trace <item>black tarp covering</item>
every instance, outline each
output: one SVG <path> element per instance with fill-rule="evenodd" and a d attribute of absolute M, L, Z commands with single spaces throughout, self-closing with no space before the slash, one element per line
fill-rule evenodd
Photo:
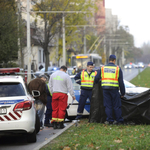
<path fill-rule="evenodd" d="M 127 94 L 126 93 L 125 98 L 121 99 L 122 103 L 122 117 L 123 117 L 125 122 L 132 122 L 136 124 L 150 124 L 150 90 L 149 90 L 142 93 L 136 95 L 130 94 L 131 95 Z M 100 81 L 99 83 L 94 85 L 92 93 L 91 105 L 90 110 L 89 122 L 105 123 L 103 122 L 107 120 L 106 119 L 105 109 L 103 105 L 103 96 L 102 89 Z M 115 115 L 114 118 L 115 120 Z"/>

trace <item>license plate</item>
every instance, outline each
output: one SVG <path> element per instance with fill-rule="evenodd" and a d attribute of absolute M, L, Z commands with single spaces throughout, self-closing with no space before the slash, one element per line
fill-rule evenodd
<path fill-rule="evenodd" d="M 0 114 L 6 114 L 7 113 L 7 109 L 5 108 L 0 108 Z"/>

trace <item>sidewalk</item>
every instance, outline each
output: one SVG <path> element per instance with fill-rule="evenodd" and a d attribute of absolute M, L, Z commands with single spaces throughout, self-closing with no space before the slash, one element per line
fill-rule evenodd
<path fill-rule="evenodd" d="M 54 130 L 53 128 L 49 129 L 51 128 L 46 128 L 41 132 L 47 132 L 48 129 L 49 133 L 49 137 L 44 139 L 46 140 L 45 141 L 39 144 L 38 143 L 38 147 L 37 145 L 33 150 L 38 150 L 47 144 L 55 138 L 61 134 L 66 130 L 71 127 L 74 123 L 73 120 L 72 122 L 67 124 L 65 122 L 66 127 L 62 129 L 58 129 Z M 38 139 L 38 134 L 37 137 Z"/>

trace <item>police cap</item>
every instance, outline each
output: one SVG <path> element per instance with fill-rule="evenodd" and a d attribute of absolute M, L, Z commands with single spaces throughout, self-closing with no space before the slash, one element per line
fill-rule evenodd
<path fill-rule="evenodd" d="M 117 59 L 116 58 L 116 56 L 114 55 L 110 55 L 109 58 Z"/>
<path fill-rule="evenodd" d="M 93 62 L 88 62 L 87 65 L 88 67 L 89 65 L 93 66 Z"/>

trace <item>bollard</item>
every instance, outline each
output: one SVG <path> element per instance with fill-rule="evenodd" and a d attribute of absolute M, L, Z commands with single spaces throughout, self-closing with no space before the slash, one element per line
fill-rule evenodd
<path fill-rule="evenodd" d="M 140 69 L 138 69 L 138 78 L 140 81 Z"/>

